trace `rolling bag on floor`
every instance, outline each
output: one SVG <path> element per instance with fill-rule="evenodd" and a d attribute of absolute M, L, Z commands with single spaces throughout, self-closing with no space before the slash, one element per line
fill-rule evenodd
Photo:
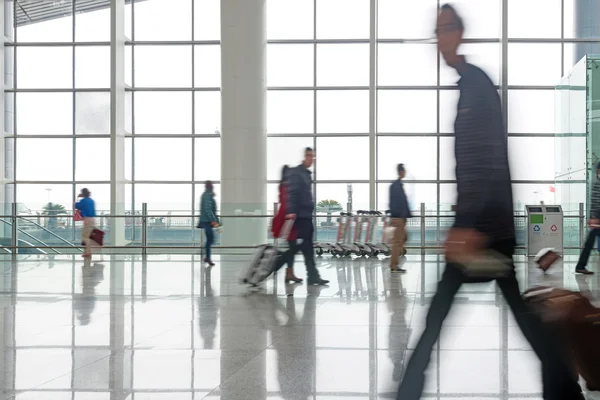
<path fill-rule="evenodd" d="M 534 310 L 540 314 L 543 320 L 554 328 L 568 350 L 570 359 L 577 372 L 581 375 L 586 382 L 587 390 L 594 391 L 600 390 L 600 309 L 595 307 L 586 297 L 579 293 L 561 289 L 541 287 L 527 290 L 523 296 L 525 300 Z"/>
<path fill-rule="evenodd" d="M 243 274 L 241 280 L 243 284 L 248 284 L 256 286 L 270 276 L 273 271 L 276 264 L 277 260 L 281 253 L 278 249 L 278 239 L 275 240 L 273 245 L 267 244 L 260 245 L 255 251 L 250 264 Z M 280 235 L 282 240 L 287 240 L 294 224 L 294 220 L 286 220 L 282 228 Z"/>

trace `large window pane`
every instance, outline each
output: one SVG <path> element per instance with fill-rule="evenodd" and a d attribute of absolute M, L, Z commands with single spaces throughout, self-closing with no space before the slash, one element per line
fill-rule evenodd
<path fill-rule="evenodd" d="M 464 20 L 465 28 L 464 38 L 500 38 L 501 24 L 501 0 L 487 0 L 483 1 L 477 0 L 455 0 L 452 3 Z"/>
<path fill-rule="evenodd" d="M 75 49 L 75 88 L 110 88 L 110 46 L 77 46 Z"/>
<path fill-rule="evenodd" d="M 314 91 L 281 91 L 269 90 L 267 93 L 267 132 L 280 134 L 305 133 L 314 133 Z"/>
<path fill-rule="evenodd" d="M 396 0 L 378 0 L 378 37 L 383 39 L 418 38 L 429 38 L 433 36 L 437 14 L 437 0 L 400 1 Z"/>
<path fill-rule="evenodd" d="M 191 134 L 192 128 L 192 92 L 135 92 L 134 113 L 135 133 L 140 134 Z"/>
<path fill-rule="evenodd" d="M 208 180 L 217 181 L 221 179 L 221 138 L 195 138 L 195 155 L 194 159 L 195 181 L 204 181 Z"/>
<path fill-rule="evenodd" d="M 440 137 L 440 180 L 456 180 L 455 167 L 456 169 L 455 150 L 454 152 L 455 141 L 454 137 Z"/>
<path fill-rule="evenodd" d="M 134 47 L 135 67 L 134 71 L 135 87 L 192 87 L 192 50 L 191 46 L 170 45 L 168 46 L 142 46 L 138 45 Z"/>
<path fill-rule="evenodd" d="M 221 87 L 221 49 L 219 45 L 197 45 L 194 49 L 194 85 L 197 87 Z"/>
<path fill-rule="evenodd" d="M 508 144 L 509 158 L 511 169 L 511 176 L 513 180 L 554 180 L 554 138 L 548 137 L 509 137 Z"/>
<path fill-rule="evenodd" d="M 201 91 L 194 93 L 195 99 L 194 109 L 195 117 L 195 134 L 211 134 L 220 133 L 221 121 L 221 96 L 219 91 Z"/>
<path fill-rule="evenodd" d="M 547 204 L 554 204 L 554 193 L 549 190 L 551 185 L 539 183 L 541 184 L 512 184 L 513 196 L 513 203 L 516 211 L 524 211 L 525 205 L 538 204 L 542 201 Z"/>
<path fill-rule="evenodd" d="M 302 160 L 305 147 L 314 147 L 313 137 L 269 137 L 267 140 L 267 180 L 279 180 L 281 177 L 281 169 L 283 165 L 294 166 L 298 165 Z"/>
<path fill-rule="evenodd" d="M 407 85 L 435 85 L 437 82 L 437 50 L 435 45 L 427 44 L 408 44 L 382 43 L 378 45 L 378 84 L 382 86 Z"/>
<path fill-rule="evenodd" d="M 342 206 L 344 210 L 346 210 L 348 201 L 348 184 L 344 183 L 318 183 L 316 187 L 315 199 L 317 203 L 324 200 L 333 200 L 339 202 Z M 352 209 L 353 211 L 370 209 L 369 203 L 369 184 L 363 183 L 352 183 Z"/>
<path fill-rule="evenodd" d="M 89 0 L 76 0 L 76 6 L 75 29 L 75 41 L 80 42 L 110 42 L 110 7 L 95 11 L 88 11 L 81 6 L 89 5 Z"/>
<path fill-rule="evenodd" d="M 16 178 L 21 181 L 71 181 L 73 178 L 73 141 L 70 139 L 41 139 L 19 138 L 16 143 L 17 151 Z"/>
<path fill-rule="evenodd" d="M 15 21 L 17 37 L 18 42 L 72 42 L 73 36 L 72 0 L 64 0 L 57 5 L 60 10 L 61 18 L 52 19 L 41 22 L 36 21 L 32 22 L 30 18 L 26 16 L 22 19 Z M 16 14 L 20 16 L 25 14 Z"/>
<path fill-rule="evenodd" d="M 268 86 L 314 86 L 314 45 L 310 44 L 269 44 L 267 54 L 267 82 Z"/>
<path fill-rule="evenodd" d="M 180 211 L 191 212 L 192 208 L 192 184 L 137 184 L 134 186 L 135 194 L 135 206 L 136 210 L 141 210 L 142 203 L 147 203 L 149 212 L 161 212 Z"/>
<path fill-rule="evenodd" d="M 316 2 L 317 6 L 316 14 L 317 16 L 317 39 L 366 39 L 369 37 L 370 23 L 370 0 L 321 0 Z"/>
<path fill-rule="evenodd" d="M 365 133 L 369 131 L 369 94 L 367 90 L 341 90 L 337 91 L 327 90 L 317 91 L 317 133 Z"/>
<path fill-rule="evenodd" d="M 192 139 L 186 138 L 136 138 L 134 143 L 135 147 L 135 180 L 162 181 L 182 181 L 191 180 L 192 165 L 191 156 Z"/>
<path fill-rule="evenodd" d="M 511 85 L 555 85 L 559 83 L 561 78 L 561 44 L 545 44 L 537 43 L 533 44 L 513 43 L 508 44 L 508 83 Z"/>
<path fill-rule="evenodd" d="M 436 92 L 432 90 L 378 90 L 378 131 L 388 133 L 432 133 L 436 132 L 436 124 L 437 118 L 436 114 L 437 102 Z"/>
<path fill-rule="evenodd" d="M 294 39 L 314 39 L 314 0 L 288 0 L 284 1 L 274 0 L 267 0 L 267 37 L 269 40 Z"/>
<path fill-rule="evenodd" d="M 500 45 L 496 43 L 468 43 L 461 46 L 460 52 L 465 55 L 468 61 L 480 68 L 488 75 L 494 84 L 498 85 L 500 80 L 500 72 L 501 68 L 500 57 Z M 459 76 L 453 68 L 447 66 L 441 58 L 440 79 L 441 85 L 454 85 L 459 80 Z"/>
<path fill-rule="evenodd" d="M 420 212 L 420 203 L 425 203 L 427 211 L 436 210 L 437 206 L 437 185 L 433 183 L 428 184 L 405 182 L 404 187 L 408 200 L 410 209 L 414 212 Z M 389 209 L 389 191 L 390 183 L 382 183 L 377 185 L 377 207 L 380 212 Z"/>
<path fill-rule="evenodd" d="M 369 44 L 319 44 L 317 47 L 317 86 L 368 86 L 369 82 Z"/>
<path fill-rule="evenodd" d="M 75 177 L 76 181 L 109 181 L 111 168 L 110 147 L 110 138 L 85 138 L 83 139 L 76 139 L 76 154 Z"/>
<path fill-rule="evenodd" d="M 16 93 L 16 106 L 17 120 L 16 133 L 26 135 L 71 135 L 73 132 L 73 125 L 72 121 L 73 111 L 73 95 L 70 93 Z"/>
<path fill-rule="evenodd" d="M 74 202 L 73 187 L 71 184 L 16 184 L 16 201 L 22 205 L 26 215 L 28 210 L 33 216 L 37 212 L 42 212 L 45 205 L 50 202 L 63 205 L 66 210 L 71 210 Z"/>
<path fill-rule="evenodd" d="M 194 7 L 194 40 L 219 40 L 220 38 L 221 21 L 220 0 L 204 0 L 202 1 L 196 1 L 193 3 Z"/>
<path fill-rule="evenodd" d="M 316 156 L 315 164 L 317 169 L 316 177 L 319 181 L 324 180 L 369 180 L 369 137 L 346 137 L 342 138 L 334 137 L 318 137 L 315 148 Z"/>
<path fill-rule="evenodd" d="M 509 133 L 554 133 L 554 90 L 510 90 L 508 97 L 508 129 Z"/>
<path fill-rule="evenodd" d="M 146 0 L 148 1 L 136 2 L 134 8 L 134 33 L 136 41 L 161 41 L 192 40 L 192 12 L 190 0 Z"/>
<path fill-rule="evenodd" d="M 457 188 L 456 184 L 440 184 L 440 197 L 439 201 L 440 205 L 440 211 L 451 211 L 453 205 L 456 205 L 457 193 Z"/>
<path fill-rule="evenodd" d="M 407 179 L 415 179 L 419 180 L 436 179 L 437 171 L 437 139 L 434 137 L 379 137 L 377 148 L 377 180 L 392 180 L 398 178 L 397 169 L 397 165 L 402 162 L 407 170 Z"/>
<path fill-rule="evenodd" d="M 110 92 L 78 92 L 76 95 L 76 113 L 75 117 L 76 127 L 76 134 L 110 134 Z"/>
<path fill-rule="evenodd" d="M 561 38 L 561 0 L 508 0 L 508 36 L 511 38 Z"/>
<path fill-rule="evenodd" d="M 43 89 L 54 88 L 59 89 L 72 87 L 73 57 L 72 47 L 19 47 L 16 52 L 17 54 L 17 88 L 38 89 Z M 43 65 L 43 73 L 40 72 Z"/>
<path fill-rule="evenodd" d="M 457 108 L 459 97 L 459 90 L 441 90 L 440 93 L 440 133 L 454 133 L 454 123 L 456 118 L 457 112 Z"/>

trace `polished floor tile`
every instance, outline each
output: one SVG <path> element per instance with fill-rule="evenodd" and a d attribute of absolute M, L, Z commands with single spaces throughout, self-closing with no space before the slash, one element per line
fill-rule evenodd
<path fill-rule="evenodd" d="M 283 284 L 283 274 L 267 281 L 259 291 L 239 285 L 239 278 L 249 256 L 221 256 L 214 268 L 203 267 L 198 256 L 105 256 L 103 260 L 88 266 L 69 256 L 31 256 L 17 260 L 5 259 L 0 265 L 0 346 L 3 356 L 0 360 L 0 400 L 81 400 L 320 399 L 393 399 L 405 367 L 423 330 L 428 308 L 444 269 L 443 257 L 434 253 L 423 256 L 415 253 L 405 259 L 406 274 L 389 274 L 387 260 L 318 258 L 319 271 L 331 284 L 324 288 Z M 451 399 L 541 399 L 540 363 L 522 334 L 494 282 L 462 286 L 430 360 L 424 398 Z M 600 299 L 600 276 L 576 276 L 573 270 L 577 255 L 568 255 L 544 275 L 525 256 L 516 256 L 517 274 L 522 290 L 539 285 L 561 287 L 583 292 L 592 299 Z M 303 276 L 303 262 L 299 256 L 295 273 Z M 590 262 L 591 269 L 600 272 L 597 255 Z M 586 393 L 589 399 L 599 399 L 598 393 Z"/>

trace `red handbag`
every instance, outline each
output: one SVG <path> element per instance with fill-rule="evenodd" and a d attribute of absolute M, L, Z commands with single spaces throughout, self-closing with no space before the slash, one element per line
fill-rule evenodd
<path fill-rule="evenodd" d="M 75 210 L 73 217 L 74 221 L 82 221 L 83 219 L 82 215 L 81 214 L 80 210 Z"/>
<path fill-rule="evenodd" d="M 105 233 L 103 231 L 96 228 L 95 228 L 90 235 L 90 239 L 97 243 L 99 246 L 103 246 L 103 242 Z"/>

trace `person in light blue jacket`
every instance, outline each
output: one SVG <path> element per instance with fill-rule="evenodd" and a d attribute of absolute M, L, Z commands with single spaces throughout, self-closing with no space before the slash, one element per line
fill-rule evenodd
<path fill-rule="evenodd" d="M 203 261 L 211 266 L 214 266 L 211 256 L 211 248 L 214 242 L 214 228 L 219 226 L 219 220 L 217 216 L 217 208 L 212 181 L 205 181 L 205 190 L 201 197 L 200 208 L 201 213 L 199 221 L 198 227 L 204 230 L 206 238 L 205 247 L 206 256 Z"/>

